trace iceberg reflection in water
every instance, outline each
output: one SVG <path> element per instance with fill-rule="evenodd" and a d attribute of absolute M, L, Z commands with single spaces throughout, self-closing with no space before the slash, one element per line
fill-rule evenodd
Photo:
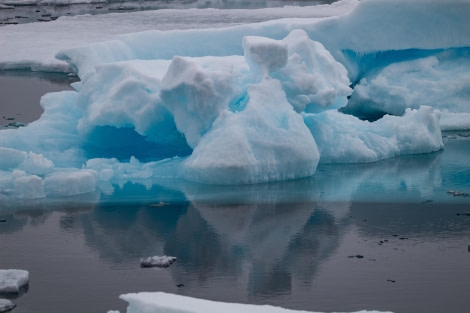
<path fill-rule="evenodd" d="M 400 158 L 364 165 L 320 165 L 315 178 L 287 182 L 231 187 L 211 187 L 197 184 L 157 186 L 147 189 L 141 184 L 127 184 L 108 197 L 68 198 L 68 202 L 49 199 L 20 202 L 0 209 L 0 217 L 6 221 L 0 225 L 2 257 L 0 267 L 17 266 L 31 271 L 31 287 L 26 294 L 15 300 L 17 312 L 25 312 L 33 306 L 38 313 L 59 310 L 80 312 L 89 307 L 102 312 L 113 308 L 125 313 L 125 303 L 117 299 L 120 294 L 142 291 L 158 291 L 226 302 L 265 304 L 312 311 L 355 311 L 366 309 L 401 312 L 455 312 L 469 304 L 465 292 L 468 283 L 461 274 L 469 272 L 467 245 L 470 234 L 470 221 L 467 217 L 469 198 L 447 194 L 448 189 L 469 191 L 466 157 L 470 148 L 468 138 L 447 133 L 445 150 L 439 153 Z M 140 269 L 139 260 L 150 255 L 170 255 L 179 259 L 170 268 Z M 331 301 L 332 291 L 341 295 L 341 300 Z M 70 296 L 70 289 L 80 295 L 80 299 Z M 442 283 L 450 292 L 442 295 Z"/>
<path fill-rule="evenodd" d="M 123 303 L 118 300 L 118 295 L 139 291 L 159 291 L 227 302 L 269 304 L 296 309 L 323 311 L 356 311 L 366 308 L 384 311 L 409 312 L 423 311 L 437 312 L 445 306 L 449 311 L 469 304 L 462 274 L 469 271 L 466 248 L 470 225 L 469 219 L 456 213 L 464 212 L 468 204 L 431 203 L 393 204 L 347 202 L 245 203 L 222 204 L 202 202 L 169 203 L 156 207 L 149 201 L 139 204 L 77 204 L 75 208 L 62 205 L 63 209 L 19 211 L 0 214 L 6 221 L 1 229 L 2 267 L 16 265 L 31 271 L 31 287 L 25 295 L 15 300 L 20 313 L 34 307 L 36 312 L 49 312 L 57 309 L 80 312 L 89 308 L 103 312 L 112 308 L 125 312 Z M 151 254 L 176 256 L 179 260 L 166 269 L 140 269 L 139 259 Z M 445 283 L 451 294 L 441 295 L 440 283 Z M 341 300 L 331 301 L 332 290 L 341 295 Z M 414 296 L 408 301 L 398 301 L 410 293 Z M 71 289 L 81 297 L 70 296 Z M 349 258 L 359 255 L 363 258 Z"/>

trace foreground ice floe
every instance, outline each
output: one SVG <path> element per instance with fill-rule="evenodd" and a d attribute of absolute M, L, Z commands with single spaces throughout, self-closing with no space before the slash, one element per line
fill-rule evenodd
<path fill-rule="evenodd" d="M 405 154 L 427 153 L 442 150 L 441 128 L 470 128 L 466 69 L 470 68 L 470 2 L 461 0 L 445 2 L 426 0 L 411 3 L 402 0 L 362 1 L 345 0 L 330 6 L 321 6 L 320 10 L 337 8 L 337 16 L 325 18 L 290 18 L 223 28 L 194 29 L 165 31 L 155 30 L 119 36 L 112 40 L 63 50 L 57 54 L 58 59 L 68 62 L 82 80 L 74 85 L 76 90 L 45 95 L 40 102 L 45 111 L 41 119 L 23 128 L 0 131 L 0 197 L 11 199 L 78 195 L 96 190 L 109 194 L 127 182 L 139 182 L 148 187 L 164 179 L 184 180 L 208 184 L 244 184 L 296 179 L 314 175 L 318 163 L 370 162 Z M 16 66 L 16 61 L 0 60 L 1 64 Z M 440 27 L 430 26 L 430 20 L 439 22 Z"/>
<path fill-rule="evenodd" d="M 15 308 L 17 306 L 9 300 L 5 299 L 0 299 L 0 312 L 7 312 Z"/>
<path fill-rule="evenodd" d="M 209 313 L 230 312 L 271 313 L 309 313 L 306 311 L 300 311 L 267 305 L 255 305 L 236 303 L 228 303 L 206 300 L 159 292 L 149 293 L 151 292 L 141 292 L 143 293 L 125 294 L 120 296 L 121 299 L 129 303 L 126 313 L 137 313 L 152 312 L 156 313 L 171 312 L 177 313 L 180 312 Z M 359 311 L 356 313 L 373 313 L 378 311 Z M 118 311 L 109 311 L 108 313 L 115 313 Z"/>
<path fill-rule="evenodd" d="M 28 284 L 29 280 L 29 272 L 25 270 L 11 269 L 6 270 L 2 269 L 0 271 L 0 293 L 18 293 L 20 290 L 20 288 Z"/>

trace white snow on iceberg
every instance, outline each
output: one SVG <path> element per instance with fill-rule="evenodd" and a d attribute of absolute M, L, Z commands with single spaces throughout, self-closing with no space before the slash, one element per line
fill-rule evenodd
<path fill-rule="evenodd" d="M 262 313 L 308 313 L 310 312 L 287 309 L 268 305 L 256 305 L 236 303 L 227 303 L 201 299 L 159 292 L 149 293 L 151 292 L 141 292 L 143 293 L 125 294 L 120 296 L 121 299 L 129 303 L 126 313 L 139 313 L 150 312 L 159 313 L 168 312 L 181 313 L 185 312 L 204 313 L 218 313 L 223 312 L 232 313 L 239 312 Z M 367 311 L 357 311 L 357 313 L 378 313 L 378 311 Z"/>
<path fill-rule="evenodd" d="M 225 184 L 256 183 L 300 178 L 313 175 L 319 159 L 319 155 L 315 141 L 302 119 L 287 102 L 279 82 L 275 80 L 263 80 L 261 83 L 248 87 L 247 96 L 249 100 L 242 111 L 236 112 L 226 111 L 218 117 L 210 131 L 204 136 L 199 144 L 184 163 L 185 175 L 187 179 L 202 183 Z"/>
<path fill-rule="evenodd" d="M 29 280 L 29 272 L 25 270 L 11 269 L 0 269 L 0 293 L 18 293 L 20 290 L 20 288 L 28 284 Z"/>
<path fill-rule="evenodd" d="M 206 40 L 204 45 L 190 48 L 194 50 L 209 47 L 218 47 L 218 50 L 227 50 L 225 46 L 231 37 L 237 43 L 245 35 L 259 33 L 258 29 L 263 25 L 259 22 L 288 18 L 321 18 L 340 15 L 348 12 L 359 2 L 355 0 L 348 0 L 326 5 L 297 7 L 293 6 L 273 8 L 225 10 L 215 9 L 166 9 L 137 12 L 90 15 L 63 16 L 54 21 L 46 23 L 33 23 L 3 26 L 0 35 L 0 42 L 2 49 L 0 56 L 0 69 L 29 69 L 33 71 L 47 71 L 67 72 L 74 69 L 63 61 L 55 58 L 55 54 L 64 49 L 69 49 L 97 43 L 95 47 L 89 47 L 88 51 L 92 53 L 96 49 L 106 49 L 106 54 L 95 54 L 97 59 L 117 61 L 116 57 L 123 60 L 123 55 L 137 57 L 132 48 L 128 47 L 122 41 L 130 40 L 130 46 L 136 33 L 150 31 L 158 37 L 142 46 L 142 52 L 147 55 L 158 54 L 154 59 L 160 59 L 167 48 L 169 49 L 166 59 L 171 58 L 175 55 L 194 55 L 194 53 L 181 53 L 186 49 L 186 45 L 177 44 L 182 42 L 182 36 L 189 34 L 188 40 L 196 29 L 211 29 L 206 32 L 202 32 L 199 36 L 220 34 L 219 39 L 224 40 L 212 44 Z M 240 26 L 239 30 L 229 31 L 231 36 L 223 36 L 227 31 L 226 27 Z M 107 42 L 104 46 L 98 43 L 116 40 L 115 46 Z M 94 61 L 89 56 L 81 61 L 89 63 Z M 67 2 L 67 0 L 49 0 L 53 2 Z M 204 53 L 199 55 L 215 55 L 212 53 Z M 175 50 L 175 45 L 179 47 L 179 53 Z M 151 47 L 157 45 L 157 52 Z M 238 32 L 237 39 L 232 37 Z M 247 0 L 241 3 L 248 4 Z M 133 34 L 128 37 L 124 34 Z M 214 31 L 221 28 L 225 30 Z"/>
<path fill-rule="evenodd" d="M 344 114 L 333 110 L 329 110 L 319 114 L 304 114 L 305 122 L 314 135 L 320 151 L 322 163 L 351 163 L 372 162 L 404 154 L 415 154 L 438 151 L 443 147 L 443 141 L 440 134 L 439 119 L 440 113 L 429 107 L 423 106 L 417 110 L 407 109 L 403 116 L 395 116 L 387 115 L 373 123 L 361 120 L 353 116 Z"/>
<path fill-rule="evenodd" d="M 218 28 L 175 30 L 152 30 L 130 34 L 128 29 L 105 41 L 78 47 L 77 42 L 57 54 L 56 66 L 66 61 L 82 80 L 72 86 L 77 90 L 45 95 L 40 102 L 45 111 L 41 119 L 21 129 L 0 131 L 0 198 L 35 198 L 79 195 L 97 190 L 107 194 L 127 182 L 139 182 L 148 187 L 162 179 L 186 180 L 207 184 L 246 184 L 302 178 L 314 175 L 318 163 L 371 162 L 404 154 L 427 153 L 442 149 L 441 127 L 450 129 L 470 127 L 464 116 L 470 113 L 466 76 L 470 51 L 470 2 L 461 0 L 448 1 L 426 0 L 411 3 L 401 0 L 366 1 L 343 0 L 329 6 L 305 9 L 314 16 L 309 18 L 290 7 L 290 18 Z M 23 61 L 10 59 L 12 52 L 0 57 L 1 68 L 14 68 Z M 39 55 L 35 62 L 48 67 L 50 60 Z M 15 31 L 5 27 L 4 37 L 12 35 Z M 319 18 L 319 12 L 328 12 L 331 17 Z M 431 26 L 429 21 L 439 21 L 440 27 Z"/>

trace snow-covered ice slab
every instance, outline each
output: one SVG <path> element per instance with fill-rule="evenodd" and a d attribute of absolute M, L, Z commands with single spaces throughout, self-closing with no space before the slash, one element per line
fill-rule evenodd
<path fill-rule="evenodd" d="M 146 268 L 153 267 L 160 267 L 164 268 L 168 267 L 176 261 L 178 259 L 175 257 L 169 256 L 163 255 L 165 256 L 154 256 L 140 259 L 141 268 L 142 267 Z"/>
<path fill-rule="evenodd" d="M 11 269 L 2 269 L 0 272 L 0 293 L 18 293 L 21 287 L 27 285 L 29 281 L 29 272 L 25 270 Z"/>
<path fill-rule="evenodd" d="M 327 16 L 334 16 L 348 12 L 357 4 L 358 0 L 348 0 L 330 5 L 323 5 L 308 7 L 297 7 L 293 6 L 273 8 L 224 10 L 216 9 L 167 9 L 137 12 L 90 15 L 64 16 L 54 21 L 46 23 L 33 23 L 3 26 L 0 35 L 0 45 L 2 49 L 0 56 L 0 69 L 30 69 L 34 71 L 43 71 L 68 72 L 74 69 L 67 64 L 55 58 L 55 54 L 62 50 L 94 44 L 98 44 L 106 41 L 121 40 L 121 36 L 137 32 L 154 31 L 160 32 L 163 37 L 170 38 L 175 35 L 167 31 L 175 31 L 201 29 L 214 29 L 241 25 L 242 32 L 247 32 L 251 27 L 256 33 L 259 26 L 244 27 L 243 24 L 257 23 L 270 20 L 290 18 L 323 18 Z M 116 53 L 116 49 L 107 52 Z"/>
<path fill-rule="evenodd" d="M 126 313 L 164 313 L 168 312 L 177 313 L 238 313 L 242 312 L 253 313 L 310 313 L 307 311 L 303 311 L 287 309 L 268 305 L 257 305 L 234 303 L 229 303 L 213 301 L 177 295 L 159 292 L 149 293 L 151 292 L 143 292 L 141 293 L 125 294 L 120 296 L 121 299 L 129 303 Z M 356 313 L 378 313 L 378 311 L 368 311 L 364 310 Z M 116 312 L 117 311 L 111 311 L 107 313 Z"/>

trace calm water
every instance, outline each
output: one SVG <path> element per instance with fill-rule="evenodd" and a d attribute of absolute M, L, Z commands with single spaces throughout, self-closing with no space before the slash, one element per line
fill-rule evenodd
<path fill-rule="evenodd" d="M 91 205 L 64 203 L 45 210 L 35 208 L 0 214 L 7 221 L 0 224 L 0 268 L 29 269 L 31 282 L 26 293 L 13 301 L 18 305 L 14 312 L 107 312 L 110 308 L 125 311 L 125 304 L 117 298 L 122 293 L 145 291 L 161 291 L 222 301 L 279 305 L 290 308 L 323 311 L 352 311 L 366 308 L 404 312 L 467 312 L 470 304 L 469 296 L 470 254 L 467 250 L 470 238 L 470 217 L 460 213 L 470 211 L 468 204 L 443 204 L 338 203 L 328 202 L 304 203 L 228 204 L 186 202 L 156 207 L 148 203 Z M 179 259 L 168 269 L 141 269 L 138 258 L 163 254 L 175 256 Z"/>
<path fill-rule="evenodd" d="M 470 138 L 466 132 L 444 133 L 446 148 L 439 153 L 403 157 L 365 165 L 320 165 L 314 178 L 297 181 L 236 187 L 214 187 L 191 184 L 156 185 L 148 190 L 143 186 L 128 184 L 111 195 L 88 194 L 78 198 L 43 200 L 0 204 L 0 269 L 16 268 L 30 270 L 30 284 L 23 294 L 12 300 L 18 305 L 14 313 L 85 312 L 106 312 L 111 309 L 125 310 L 126 304 L 117 298 L 122 293 L 145 291 L 161 291 L 221 301 L 277 305 L 290 308 L 314 311 L 353 311 L 371 309 L 411 312 L 468 312 L 470 305 L 470 247 L 470 197 L 464 196 L 470 194 Z M 179 259 L 168 269 L 142 269 L 139 265 L 139 258 L 165 254 Z M 43 83 L 40 78 L 27 77 L 18 83 L 17 88 Z M 38 106 L 38 99 L 28 103 Z M 6 85 L 0 84 L 1 95 Z M 0 77 L 7 81 L 16 77 Z M 462 192 L 451 195 L 450 190 Z"/>
<path fill-rule="evenodd" d="M 6 127 L 10 124 L 20 123 L 25 125 L 38 119 L 43 111 L 39 104 L 41 96 L 48 92 L 52 92 L 66 90 L 72 90 L 71 83 L 77 80 L 77 78 L 69 77 L 63 74 L 41 73 L 33 73 L 26 71 L 0 71 L 0 128 Z"/>

